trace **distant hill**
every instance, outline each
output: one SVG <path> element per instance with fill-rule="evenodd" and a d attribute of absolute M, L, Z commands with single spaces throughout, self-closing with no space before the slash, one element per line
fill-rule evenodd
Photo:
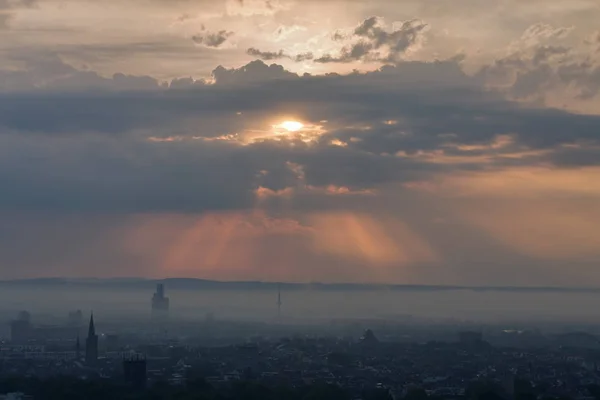
<path fill-rule="evenodd" d="M 460 290 L 475 291 L 529 292 L 577 292 L 600 293 L 600 288 L 541 287 L 516 287 L 504 286 L 500 287 L 486 286 L 464 286 L 408 285 L 359 284 L 355 283 L 286 283 L 251 281 L 218 281 L 193 278 L 180 278 L 150 279 L 133 277 L 119 278 L 75 278 L 51 277 L 46 278 L 7 280 L 0 280 L 0 287 L 17 286 L 71 286 L 75 287 L 92 286 L 100 287 L 147 288 L 153 287 L 158 283 L 164 283 L 169 289 L 192 290 L 277 290 L 278 285 L 283 290 L 353 291 L 368 291 L 381 290 L 404 291 L 456 291 Z"/>

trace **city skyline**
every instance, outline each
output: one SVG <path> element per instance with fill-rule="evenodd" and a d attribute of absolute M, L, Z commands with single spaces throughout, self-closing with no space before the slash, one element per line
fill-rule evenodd
<path fill-rule="evenodd" d="M 600 287 L 600 32 L 597 27 L 600 5 L 595 0 L 498 1 L 492 6 L 469 0 L 339 1 L 256 0 L 190 1 L 137 0 L 126 4 L 109 1 L 8 0 L 0 3 L 0 168 L 0 280 L 46 277 L 186 277 L 230 281 L 382 283 L 415 285 Z"/>

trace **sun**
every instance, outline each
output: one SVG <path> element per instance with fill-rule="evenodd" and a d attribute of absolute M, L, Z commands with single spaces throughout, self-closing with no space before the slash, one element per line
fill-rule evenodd
<path fill-rule="evenodd" d="M 295 132 L 301 130 L 304 126 L 304 124 L 300 122 L 296 121 L 289 120 L 281 123 L 279 126 L 284 129 L 290 132 Z"/>

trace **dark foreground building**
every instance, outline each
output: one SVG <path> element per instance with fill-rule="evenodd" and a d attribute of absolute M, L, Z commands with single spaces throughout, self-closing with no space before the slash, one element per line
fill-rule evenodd
<path fill-rule="evenodd" d="M 141 389 L 146 386 L 147 376 L 147 363 L 145 358 L 140 356 L 133 356 L 128 358 L 124 358 L 123 363 L 123 367 L 124 379 L 127 384 L 135 388 Z"/>

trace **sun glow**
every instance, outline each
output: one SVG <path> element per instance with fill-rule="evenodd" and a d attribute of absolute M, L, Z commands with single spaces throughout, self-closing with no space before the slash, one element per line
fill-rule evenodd
<path fill-rule="evenodd" d="M 290 120 L 282 122 L 282 123 L 278 126 L 290 132 L 295 132 L 301 130 L 304 126 L 304 124 L 300 122 L 296 121 L 295 121 Z"/>

